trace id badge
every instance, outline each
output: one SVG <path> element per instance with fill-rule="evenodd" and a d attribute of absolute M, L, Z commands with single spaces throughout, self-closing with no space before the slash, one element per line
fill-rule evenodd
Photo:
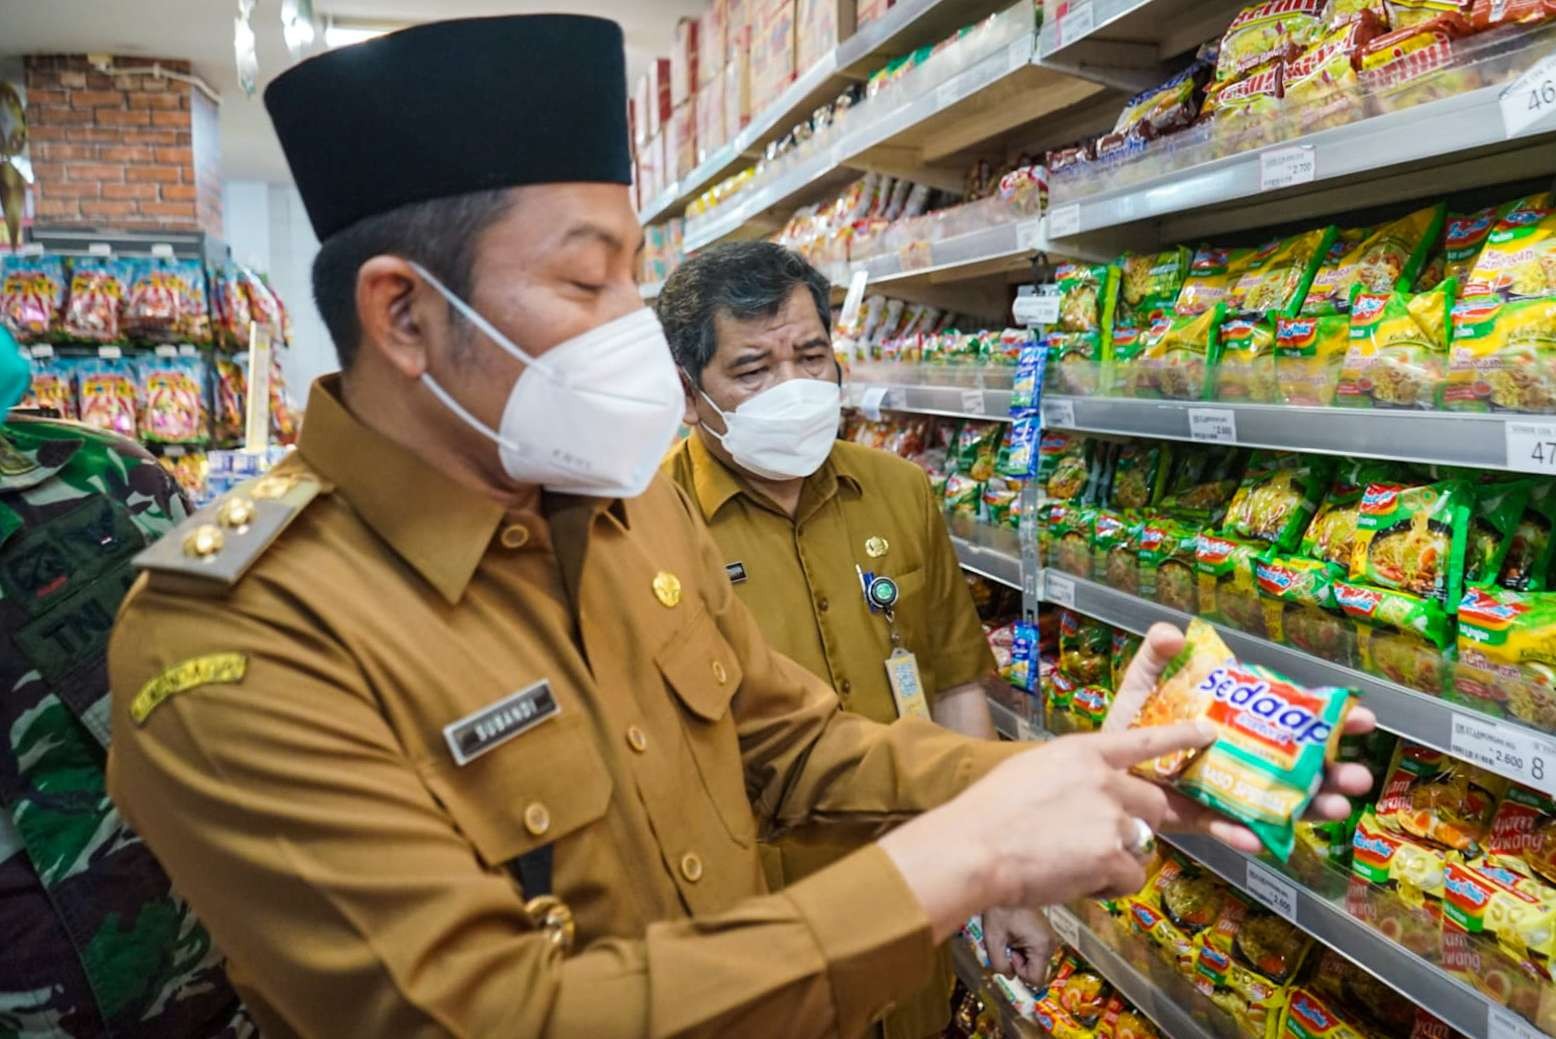
<path fill-rule="evenodd" d="M 893 651 L 884 663 L 899 717 L 914 717 L 930 721 L 931 717 L 914 653 L 900 647 Z"/>

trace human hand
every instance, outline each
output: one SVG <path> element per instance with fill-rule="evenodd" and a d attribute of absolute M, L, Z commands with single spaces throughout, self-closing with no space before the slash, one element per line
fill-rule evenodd
<path fill-rule="evenodd" d="M 1000 974 L 1013 974 L 1034 988 L 1041 988 L 1046 982 L 1047 964 L 1058 944 L 1058 940 L 1042 911 L 1024 907 L 991 907 L 982 914 L 985 947 L 993 969 Z"/>
<path fill-rule="evenodd" d="M 1160 622 L 1152 626 L 1125 675 L 1103 727 L 1103 732 L 1127 731 L 1170 660 L 1184 647 L 1184 633 L 1172 625 Z M 1169 791 L 1162 829 L 1166 832 L 1194 832 L 1208 834 L 1241 851 L 1256 855 L 1263 846 L 1254 832 L 1201 804 Z M 1320 793 L 1313 800 L 1306 815 L 1318 819 L 1344 819 L 1352 810 L 1348 798 L 1366 794 L 1372 785 L 1372 774 L 1359 763 L 1329 764 Z M 1358 704 L 1349 711 L 1342 730 L 1349 734 L 1363 734 L 1376 728 L 1376 718 L 1371 710 Z"/>

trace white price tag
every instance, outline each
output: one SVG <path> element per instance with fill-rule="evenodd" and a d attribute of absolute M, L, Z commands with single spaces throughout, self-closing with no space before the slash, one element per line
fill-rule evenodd
<path fill-rule="evenodd" d="M 36 242 L 30 242 L 24 244 L 17 250 L 17 254 L 24 257 L 41 256 L 44 252 L 44 247 L 42 243 Z"/>
<path fill-rule="evenodd" d="M 164 450 L 164 454 L 168 457 L 176 458 L 181 457 L 186 453 L 184 447 L 180 445 L 168 445 Z"/>
<path fill-rule="evenodd" d="M 1017 297 L 1013 305 L 1012 312 L 1017 323 L 1025 326 L 1050 325 L 1058 322 L 1060 298 L 1057 294 L 1043 293 L 1023 293 Z"/>
<path fill-rule="evenodd" d="M 48 344 L 38 344 L 31 347 L 31 356 L 35 359 L 45 359 L 54 357 L 54 349 L 52 345 Z"/>
<path fill-rule="evenodd" d="M 962 409 L 964 413 L 981 416 L 986 414 L 984 391 L 980 389 L 966 389 L 961 392 Z"/>
<path fill-rule="evenodd" d="M 1051 571 L 1046 574 L 1045 581 L 1045 599 L 1052 604 L 1068 608 L 1075 609 L 1075 587 L 1074 580 L 1069 576 Z"/>
<path fill-rule="evenodd" d="M 1508 421 L 1505 426 L 1506 458 L 1507 468 L 1517 471 L 1556 476 L 1556 422 L 1522 422 Z"/>
<path fill-rule="evenodd" d="M 1534 124 L 1550 118 L 1556 113 L 1556 53 L 1535 64 L 1502 92 L 1499 99 L 1506 136 L 1512 137 Z"/>
<path fill-rule="evenodd" d="M 98 358 L 114 360 L 122 358 L 122 351 L 120 347 L 109 345 L 110 346 L 100 346 L 97 351 Z"/>
<path fill-rule="evenodd" d="M 1043 240 L 1042 229 L 1042 222 L 1040 218 L 1022 222 L 1016 225 L 1016 246 L 1018 251 L 1025 252 L 1032 252 L 1041 249 Z"/>
<path fill-rule="evenodd" d="M 109 256 L 113 253 L 110 243 L 99 242 L 89 243 L 88 250 L 89 255 L 96 256 Z"/>
<path fill-rule="evenodd" d="M 1079 3 L 1072 3 L 1060 20 L 1060 40 L 1062 45 L 1069 45 L 1090 34 L 1095 29 L 1095 14 L 1091 0 L 1083 0 Z"/>
<path fill-rule="evenodd" d="M 192 344 L 187 343 L 178 345 L 178 355 L 186 357 L 198 357 L 200 354 L 198 348 Z"/>
<path fill-rule="evenodd" d="M 1556 745 L 1534 733 L 1492 719 L 1456 713 L 1453 717 L 1450 749 L 1453 754 L 1471 761 L 1501 775 L 1507 776 L 1548 794 L 1556 794 Z"/>
<path fill-rule="evenodd" d="M 1080 921 L 1072 912 L 1060 907 L 1051 907 L 1048 911 L 1048 917 L 1050 924 L 1059 940 L 1073 949 L 1078 947 L 1080 939 Z"/>
<path fill-rule="evenodd" d="M 1316 173 L 1315 149 L 1310 144 L 1267 150 L 1260 155 L 1260 191 L 1271 191 L 1314 181 Z"/>
<path fill-rule="evenodd" d="M 1073 428 L 1076 423 L 1074 404 L 1072 400 L 1044 400 L 1042 407 L 1045 426 L 1059 428 Z"/>
<path fill-rule="evenodd" d="M 1033 568 L 1024 568 L 1023 577 L 1023 594 L 1029 602 L 1038 599 L 1040 593 L 1039 582 L 1039 572 Z"/>
<path fill-rule="evenodd" d="M 1229 409 L 1211 408 L 1189 408 L 1190 435 L 1193 441 L 1233 444 L 1237 442 L 1235 412 Z"/>
<path fill-rule="evenodd" d="M 174 255 L 174 250 L 172 244 L 168 243 L 153 243 L 150 248 L 150 253 L 153 258 L 172 258 Z"/>
<path fill-rule="evenodd" d="M 858 407 L 868 420 L 875 422 L 882 421 L 881 408 L 888 394 L 888 387 L 879 385 L 873 385 L 865 388 L 860 398 Z"/>
<path fill-rule="evenodd" d="M 1488 1008 L 1486 1039 L 1539 1039 L 1546 1034 L 1525 1021 L 1514 1012 L 1502 1006 L 1492 1005 Z"/>
<path fill-rule="evenodd" d="M 1080 233 L 1080 218 L 1079 203 L 1071 203 L 1066 205 L 1051 208 L 1048 215 L 1048 235 L 1049 239 L 1071 236 Z"/>
<path fill-rule="evenodd" d="M 178 347 L 172 344 L 160 344 L 155 347 L 154 352 L 155 356 L 162 358 L 178 357 Z"/>
<path fill-rule="evenodd" d="M 1297 888 L 1293 883 L 1269 869 L 1253 861 L 1249 861 L 1247 866 L 1246 889 L 1271 910 L 1292 924 L 1297 924 Z"/>
<path fill-rule="evenodd" d="M 842 328 L 851 330 L 855 327 L 869 278 L 869 269 L 861 268 L 853 273 L 839 318 L 838 323 Z"/>

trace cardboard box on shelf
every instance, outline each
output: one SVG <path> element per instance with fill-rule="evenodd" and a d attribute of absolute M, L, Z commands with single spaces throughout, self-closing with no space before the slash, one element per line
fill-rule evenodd
<path fill-rule="evenodd" d="M 729 135 L 733 136 L 750 124 L 752 117 L 751 66 L 750 30 L 747 26 L 731 37 L 731 59 L 723 71 L 723 81 L 726 122 Z"/>
<path fill-rule="evenodd" d="M 854 32 L 856 19 L 856 0 L 796 0 L 796 73 L 801 76 Z"/>
<path fill-rule="evenodd" d="M 647 76 L 648 82 L 648 135 L 652 137 L 661 133 L 669 120 L 672 109 L 671 98 L 671 64 L 669 58 L 654 58 L 649 60 Z"/>
<path fill-rule="evenodd" d="M 698 140 L 697 133 L 698 123 L 696 99 L 694 97 L 676 109 L 672 119 L 674 152 L 669 168 L 673 170 L 673 178 L 677 179 L 688 176 L 698 163 Z"/>
<path fill-rule="evenodd" d="M 650 96 L 650 76 L 645 72 L 639 76 L 635 82 L 632 97 L 632 109 L 635 120 L 633 124 L 633 143 L 641 148 L 647 141 L 650 135 L 649 122 Z"/>
<path fill-rule="evenodd" d="M 724 145 L 730 137 L 727 124 L 724 88 L 722 82 L 710 83 L 701 89 L 696 96 L 697 140 L 697 165 L 701 164 Z"/>
<path fill-rule="evenodd" d="M 699 47 L 698 87 L 702 88 L 716 81 L 728 59 L 728 35 L 727 30 L 728 0 L 714 0 L 700 18 Z"/>
<path fill-rule="evenodd" d="M 662 190 L 659 159 L 663 155 L 659 137 L 653 137 L 638 149 L 636 157 L 636 179 L 639 186 L 640 203 L 639 208 L 654 200 Z"/>
<path fill-rule="evenodd" d="M 857 0 L 856 26 L 860 27 L 884 15 L 893 5 L 893 0 Z"/>
<path fill-rule="evenodd" d="M 760 0 L 760 13 L 752 33 L 752 103 L 754 111 L 760 112 L 776 99 L 795 79 L 795 0 Z"/>
<path fill-rule="evenodd" d="M 677 21 L 674 34 L 674 45 L 671 61 L 671 108 L 678 108 L 692 97 L 698 85 L 699 59 L 700 19 L 684 17 Z"/>
<path fill-rule="evenodd" d="M 755 10 L 758 5 L 757 0 L 725 0 L 725 28 L 727 45 L 729 49 L 726 62 L 733 59 L 737 41 L 737 36 L 750 29 Z M 749 48 L 750 44 L 749 32 L 745 34 L 739 45 Z"/>

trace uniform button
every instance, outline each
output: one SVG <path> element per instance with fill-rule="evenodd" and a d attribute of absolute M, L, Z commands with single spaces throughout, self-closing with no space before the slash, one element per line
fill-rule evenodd
<path fill-rule="evenodd" d="M 514 549 L 522 547 L 529 541 L 530 533 L 524 524 L 513 524 L 504 528 L 500 535 L 500 542 L 505 548 Z"/>
<path fill-rule="evenodd" d="M 680 865 L 683 876 L 688 882 L 697 883 L 703 874 L 703 865 L 699 857 L 694 853 L 687 853 L 682 859 Z"/>
<path fill-rule="evenodd" d="M 829 602 L 828 598 L 823 596 L 817 602 L 817 607 L 820 612 L 826 612 L 829 608 Z"/>
<path fill-rule="evenodd" d="M 711 665 L 714 678 L 719 685 L 725 684 L 728 677 L 726 669 L 721 661 L 715 659 Z"/>
<path fill-rule="evenodd" d="M 549 810 L 541 802 L 533 802 L 526 807 L 524 814 L 524 821 L 527 829 L 533 836 L 541 836 L 549 830 L 550 820 Z"/>
<path fill-rule="evenodd" d="M 646 751 L 647 744 L 646 735 L 640 727 L 634 724 L 629 726 L 626 731 L 626 740 L 630 748 L 635 752 L 642 753 Z"/>
<path fill-rule="evenodd" d="M 851 692 L 852 686 L 850 680 L 845 679 L 840 682 L 839 687 L 840 692 L 847 696 Z"/>

